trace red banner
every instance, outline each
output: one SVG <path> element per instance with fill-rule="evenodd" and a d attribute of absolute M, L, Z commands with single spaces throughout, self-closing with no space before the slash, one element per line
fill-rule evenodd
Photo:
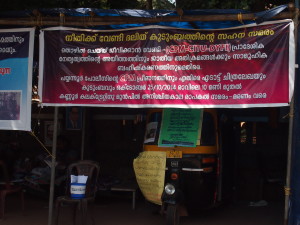
<path fill-rule="evenodd" d="M 194 108 L 213 107 L 251 107 L 284 106 L 288 105 L 293 91 L 295 57 L 294 50 L 293 23 L 289 21 L 281 21 L 276 23 L 268 23 L 261 25 L 248 25 L 232 29 L 214 30 L 195 30 L 153 26 L 132 29 L 107 31 L 74 29 L 70 28 L 51 28 L 43 30 L 40 37 L 41 41 L 41 65 L 39 90 L 43 105 L 69 105 L 92 106 L 127 107 L 190 107 Z"/>

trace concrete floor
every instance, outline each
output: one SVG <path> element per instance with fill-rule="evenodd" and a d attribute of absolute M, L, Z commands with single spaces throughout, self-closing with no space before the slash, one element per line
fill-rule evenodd
<path fill-rule="evenodd" d="M 254 207 L 248 206 L 248 202 L 240 202 L 240 203 L 223 206 L 212 210 L 199 212 L 199 214 L 182 218 L 180 224 L 183 225 L 266 225 L 283 225 L 283 217 L 284 207 L 283 203 L 277 202 L 268 202 L 268 206 Z M 130 196 L 113 196 L 111 197 L 99 198 L 95 206 L 94 210 L 96 225 L 165 225 L 165 218 L 157 213 L 157 207 L 140 199 L 137 203 L 135 210 L 132 210 Z M 38 198 L 30 196 L 26 196 L 26 211 L 22 214 L 17 196 L 9 196 L 7 202 L 5 218 L 0 221 L 1 225 L 48 225 L 48 200 Z M 67 207 L 63 207 L 59 224 L 64 225 L 71 225 L 71 220 L 70 209 Z"/>

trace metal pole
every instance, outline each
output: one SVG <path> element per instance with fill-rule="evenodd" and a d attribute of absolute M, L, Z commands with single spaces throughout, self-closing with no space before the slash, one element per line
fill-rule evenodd
<path fill-rule="evenodd" d="M 81 147 L 81 160 L 83 160 L 84 156 L 84 152 L 85 138 L 86 118 L 86 110 L 84 107 L 83 113 L 82 128 Z"/>
<path fill-rule="evenodd" d="M 284 219 L 284 225 L 288 225 L 289 207 L 290 196 L 291 172 L 291 165 L 292 145 L 293 128 L 294 116 L 294 95 L 291 100 L 290 106 L 289 119 L 289 130 L 288 143 L 287 162 L 287 171 L 286 176 L 285 195 L 285 200 Z M 297 54 L 297 36 L 298 28 L 297 30 L 298 24 L 298 14 L 299 10 L 297 4 L 296 5 L 296 9 L 294 21 L 295 27 L 294 31 L 295 45 L 295 58 Z"/>
<path fill-rule="evenodd" d="M 55 107 L 54 118 L 54 129 L 53 136 L 52 151 L 52 155 L 51 172 L 50 189 L 49 202 L 49 206 L 48 221 L 48 225 L 52 225 L 53 211 L 54 193 L 55 175 L 56 154 L 57 141 L 57 137 L 58 117 L 58 107 Z"/>

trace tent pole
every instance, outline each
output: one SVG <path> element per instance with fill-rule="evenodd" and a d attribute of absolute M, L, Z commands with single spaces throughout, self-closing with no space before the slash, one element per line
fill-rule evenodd
<path fill-rule="evenodd" d="M 57 143 L 58 117 L 58 107 L 55 107 L 54 118 L 54 129 L 53 136 L 52 151 L 52 155 L 51 172 L 50 189 L 49 202 L 49 206 L 48 221 L 48 225 L 52 225 L 53 211 L 54 193 L 55 174 L 56 153 Z"/>
<path fill-rule="evenodd" d="M 285 199 L 284 218 L 284 225 L 288 225 L 290 195 L 291 175 L 292 147 L 294 119 L 294 95 L 291 100 L 290 106 L 289 119 L 288 143 L 287 162 L 286 183 L 284 190 L 285 190 Z M 297 50 L 298 24 L 298 17 L 299 11 L 298 4 L 298 0 L 296 2 L 296 11 L 294 19 L 295 28 L 294 28 L 295 48 L 295 58 L 297 54 Z M 295 68 L 296 70 L 296 66 L 295 64 Z"/>
<path fill-rule="evenodd" d="M 83 113 L 82 128 L 81 147 L 81 160 L 85 159 L 84 158 L 84 150 L 85 140 L 86 124 L 86 111 L 84 108 Z"/>

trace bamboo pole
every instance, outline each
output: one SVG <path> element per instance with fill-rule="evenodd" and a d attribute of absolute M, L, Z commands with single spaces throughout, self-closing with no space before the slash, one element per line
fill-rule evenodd
<path fill-rule="evenodd" d="M 109 25 L 129 24 L 144 23 L 175 22 L 194 22 L 199 21 L 203 22 L 216 21 L 239 21 L 254 20 L 256 19 L 255 14 L 252 13 L 248 14 L 241 14 L 219 15 L 191 15 L 173 16 L 157 17 L 153 18 L 133 17 L 128 17 L 122 16 L 118 17 L 108 16 L 84 16 L 80 17 L 64 16 L 63 25 L 61 21 L 61 16 L 53 16 L 55 17 L 47 16 L 47 17 L 40 14 L 36 14 L 38 15 L 33 17 L 15 18 L 0 18 L 0 25 L 11 25 L 34 26 L 82 26 L 86 27 L 90 26 Z M 293 19 L 296 15 L 292 12 L 283 12 L 272 18 L 274 19 Z"/>
<path fill-rule="evenodd" d="M 55 181 L 56 171 L 56 155 L 57 143 L 58 125 L 58 116 L 59 108 L 56 106 L 54 109 L 54 129 L 53 136 L 52 155 L 51 174 L 50 186 L 49 203 L 48 221 L 48 225 L 52 225 L 53 221 L 53 215 L 54 195 Z M 63 15 L 60 16 L 60 20 L 61 22 L 63 18 Z"/>
<path fill-rule="evenodd" d="M 50 187 L 49 202 L 49 206 L 48 221 L 48 225 L 52 225 L 53 211 L 54 193 L 55 176 L 56 160 L 56 153 L 57 143 L 58 117 L 58 107 L 55 107 L 54 118 L 54 128 L 53 137 L 52 150 L 52 154 L 51 173 Z"/>
<path fill-rule="evenodd" d="M 284 225 L 288 225 L 289 213 L 289 204 L 291 192 L 290 190 L 291 180 L 291 166 L 292 158 L 291 160 L 292 154 L 292 145 L 293 137 L 294 117 L 294 96 L 293 96 L 290 104 L 289 121 L 289 127 L 288 144 L 287 161 L 286 182 L 285 189 L 284 187 L 285 193 L 285 198 L 284 219 Z M 299 9 L 297 5 L 295 11 L 295 16 L 293 20 L 295 25 L 294 33 L 295 45 L 295 58 L 297 54 L 297 47 L 298 27 L 298 21 Z"/>

